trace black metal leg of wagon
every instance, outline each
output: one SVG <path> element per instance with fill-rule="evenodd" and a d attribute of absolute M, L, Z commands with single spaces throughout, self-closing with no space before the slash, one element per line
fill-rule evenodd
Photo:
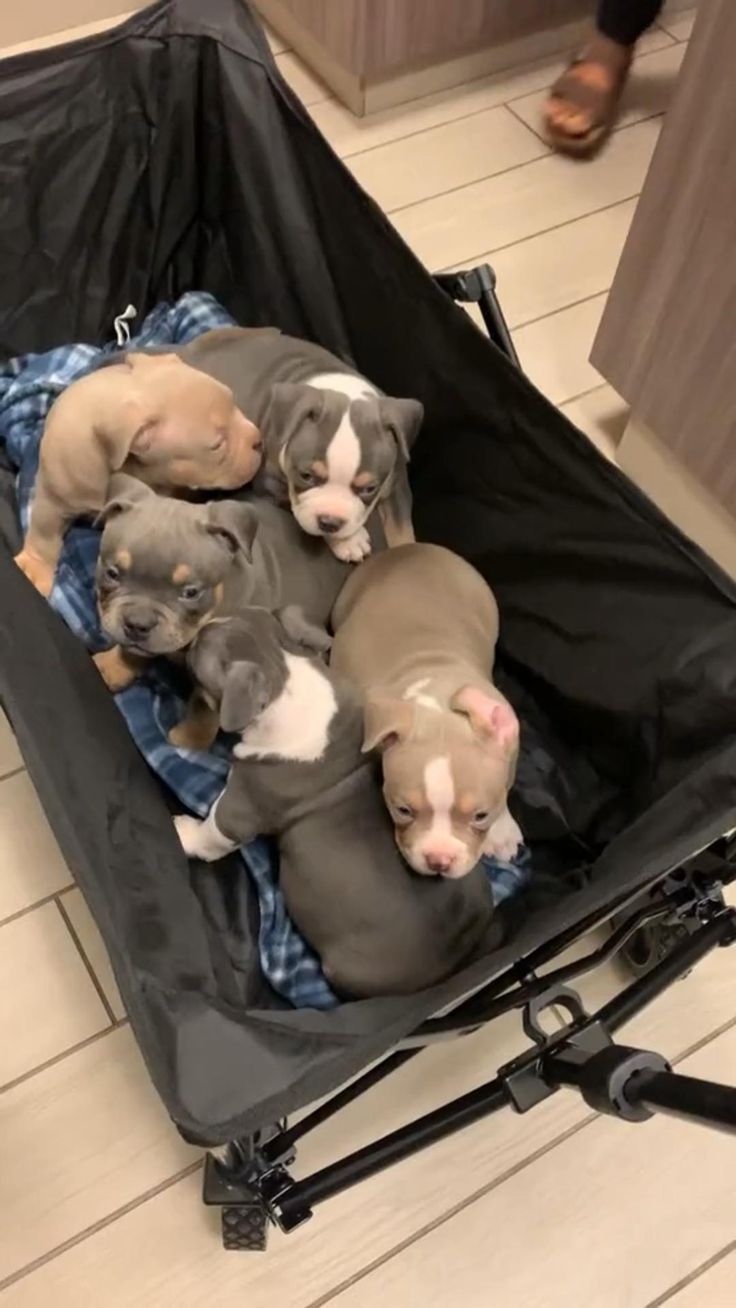
<path fill-rule="evenodd" d="M 611 1033 L 634 1016 L 715 947 L 736 942 L 736 910 L 721 907 L 645 976 L 638 979 L 591 1017 L 586 1014 L 579 996 L 560 983 L 529 999 L 524 1011 L 524 1029 L 535 1045 L 504 1067 L 492 1081 L 297 1182 L 290 1176 L 285 1151 L 292 1148 L 296 1135 L 306 1132 L 392 1070 L 410 1051 L 400 1051 L 345 1089 L 291 1131 L 282 1131 L 242 1160 L 241 1171 L 221 1178 L 222 1184 L 240 1184 L 241 1202 L 260 1201 L 264 1214 L 288 1232 L 310 1218 L 314 1206 L 508 1105 L 523 1113 L 564 1087 L 575 1088 L 593 1108 L 631 1122 L 644 1121 L 657 1112 L 671 1113 L 729 1131 L 736 1131 L 736 1089 L 678 1075 L 660 1055 L 614 1044 Z M 552 1004 L 567 1010 L 572 1020 L 564 1029 L 546 1036 L 540 1021 L 541 1013 Z M 232 1204 L 226 1188 L 224 1197 L 210 1197 L 209 1202 Z"/>
<path fill-rule="evenodd" d="M 489 337 L 496 346 L 521 370 L 521 364 L 496 293 L 496 276 L 492 266 L 485 264 L 468 270 L 435 276 L 436 283 L 458 303 L 478 303 Z"/>

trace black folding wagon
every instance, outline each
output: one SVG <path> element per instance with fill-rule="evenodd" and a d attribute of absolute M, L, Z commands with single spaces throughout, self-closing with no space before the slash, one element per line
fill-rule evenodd
<path fill-rule="evenodd" d="M 162 0 L 112 31 L 66 46 L 19 56 L 0 65 L 0 337 L 4 358 L 78 341 L 102 342 L 129 302 L 142 313 L 191 289 L 209 291 L 243 324 L 273 324 L 345 355 L 387 392 L 421 398 L 428 417 L 411 463 L 417 536 L 458 550 L 482 572 L 498 596 L 503 622 L 498 674 L 522 721 L 522 754 L 513 804 L 531 849 L 532 875 L 526 891 L 498 912 L 504 939 L 496 950 L 441 986 L 411 997 L 345 1003 L 328 1011 L 289 1007 L 270 987 L 258 964 L 256 895 L 240 865 L 208 870 L 185 862 L 172 826 L 169 798 L 140 756 L 84 648 L 16 568 L 15 476 L 8 463 L 2 470 L 0 695 L 51 824 L 103 934 L 132 1026 L 155 1085 L 181 1135 L 208 1148 L 203 1198 L 222 1207 L 225 1246 L 262 1249 L 269 1221 L 288 1231 L 307 1219 L 319 1202 L 504 1106 L 523 1114 L 565 1086 L 596 1108 L 634 1124 L 662 1111 L 736 1130 L 736 1090 L 680 1075 L 660 1055 L 616 1043 L 617 1029 L 713 949 L 736 939 L 736 916 L 721 891 L 734 876 L 732 828 L 736 828 L 736 588 L 533 388 L 516 361 L 488 268 L 432 278 L 335 156 L 277 71 L 257 20 L 240 0 Z M 531 1042 L 486 1085 L 297 1182 L 289 1171 L 297 1140 L 439 1037 L 462 1036 L 513 1008 Z M 620 950 L 629 962 L 632 981 L 597 1013 L 588 1014 L 570 983 Z M 605 944 L 564 966 L 554 962 L 569 945 L 604 922 L 611 925 Z M 542 1018 L 551 1004 L 563 1008 L 568 1024 L 549 1036 Z M 456 300 L 480 307 L 489 332 L 482 334 Z M 287 1118 L 319 1099 L 319 1105 L 290 1127 Z"/>

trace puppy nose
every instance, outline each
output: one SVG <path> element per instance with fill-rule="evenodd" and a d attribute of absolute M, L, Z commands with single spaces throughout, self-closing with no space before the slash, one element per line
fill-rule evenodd
<path fill-rule="evenodd" d="M 451 868 L 453 861 L 453 857 L 448 854 L 435 854 L 426 856 L 426 862 L 428 867 L 433 873 L 442 874 L 447 873 Z"/>
<path fill-rule="evenodd" d="M 332 534 L 336 532 L 344 526 L 345 520 L 339 517 L 329 516 L 317 516 L 317 524 L 321 532 L 328 534 Z"/>
<path fill-rule="evenodd" d="M 149 635 L 155 624 L 155 618 L 148 616 L 147 617 L 129 618 L 125 619 L 123 625 L 126 639 L 135 642 L 143 639 Z"/>

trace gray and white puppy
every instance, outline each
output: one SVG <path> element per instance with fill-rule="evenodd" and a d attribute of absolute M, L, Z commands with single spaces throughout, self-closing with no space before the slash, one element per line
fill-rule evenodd
<path fill-rule="evenodd" d="M 335 683 L 320 660 L 298 652 L 274 615 L 251 609 L 230 620 L 205 625 L 188 653 L 188 666 L 208 697 L 219 704 L 222 729 L 240 734 L 226 787 L 204 821 L 183 814 L 174 820 L 186 855 L 213 862 L 259 834 L 276 836 L 279 848 L 279 882 L 289 913 L 306 940 L 319 955 L 325 975 L 340 994 L 361 997 L 415 992 L 453 975 L 488 938 L 493 906 L 488 881 L 480 869 L 459 882 L 416 877 L 399 857 L 381 796 L 374 762 L 362 754 L 363 718 L 359 705 Z"/>
<path fill-rule="evenodd" d="M 113 690 L 123 689 L 141 669 L 135 661 L 185 650 L 204 623 L 254 603 L 270 609 L 296 607 L 307 621 L 325 630 L 331 607 L 350 569 L 302 534 L 290 515 L 266 500 L 225 500 L 204 505 L 162 497 L 135 479 L 121 475 L 112 479 L 110 499 L 99 519 L 104 524 L 96 573 L 97 602 L 103 629 L 117 647 L 96 659 L 99 670 Z"/>
<path fill-rule="evenodd" d="M 265 458 L 257 485 L 291 508 L 297 522 L 308 535 L 324 537 L 337 558 L 354 564 L 370 554 L 371 544 L 365 523 L 378 505 L 389 546 L 412 541 L 411 504 L 406 465 L 423 418 L 423 406 L 417 400 L 387 397 L 346 362 L 313 343 L 275 332 L 257 334 L 239 327 L 209 331 L 177 351 L 184 360 L 232 388 L 237 406 L 258 426 L 264 441 Z"/>

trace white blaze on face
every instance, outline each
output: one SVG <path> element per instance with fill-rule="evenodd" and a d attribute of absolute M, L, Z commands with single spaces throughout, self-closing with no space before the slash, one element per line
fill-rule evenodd
<path fill-rule="evenodd" d="M 328 479 L 322 484 L 299 495 L 293 507 L 295 516 L 301 527 L 310 534 L 321 534 L 318 518 L 325 517 L 340 519 L 343 525 L 331 535 L 334 540 L 353 535 L 363 524 L 366 516 L 366 507 L 352 490 L 352 482 L 359 470 L 362 459 L 361 445 L 352 423 L 348 406 L 336 431 L 326 449 L 325 458 Z"/>
<path fill-rule="evenodd" d="M 333 539 L 343 539 L 353 535 L 365 522 L 368 507 L 356 496 L 351 487 L 362 461 L 362 449 L 351 419 L 351 404 L 354 399 L 367 398 L 377 393 L 364 378 L 354 374 L 326 373 L 309 379 L 308 385 L 316 389 L 334 391 L 345 396 L 348 401 L 343 417 L 326 450 L 327 481 L 322 485 L 298 495 L 292 505 L 295 517 L 304 531 L 313 535 L 322 535 L 317 520 L 321 516 L 341 519 L 344 525 L 332 534 Z"/>
<path fill-rule="evenodd" d="M 448 756 L 436 756 L 425 764 L 423 777 L 426 800 L 432 814 L 429 826 L 420 837 L 412 851 L 412 858 L 418 860 L 414 865 L 418 871 L 432 874 L 437 873 L 450 877 L 464 875 L 469 869 L 469 856 L 467 846 L 453 834 L 452 815 L 455 802 L 455 789 L 450 760 Z"/>

